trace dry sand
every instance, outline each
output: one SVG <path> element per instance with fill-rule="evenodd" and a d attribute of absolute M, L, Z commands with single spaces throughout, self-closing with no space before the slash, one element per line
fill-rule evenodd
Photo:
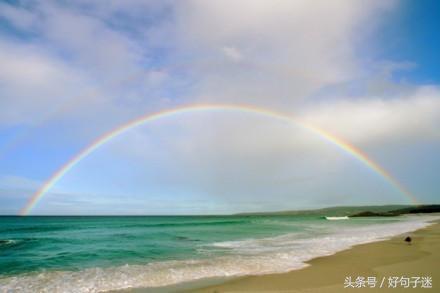
<path fill-rule="evenodd" d="M 405 235 L 396 237 L 390 240 L 360 245 L 333 255 L 314 259 L 308 262 L 311 265 L 303 269 L 280 274 L 242 277 L 222 284 L 191 291 L 196 292 L 297 292 L 317 292 L 321 293 L 332 292 L 415 292 L 440 292 L 440 223 L 436 224 L 409 234 L 412 238 L 412 243 L 408 244 L 403 241 Z M 399 283 L 398 288 L 388 288 L 388 278 L 393 276 L 402 277 L 432 277 L 432 289 L 422 288 L 420 284 L 415 288 L 402 288 Z M 367 277 L 376 277 L 377 283 L 376 288 L 344 288 L 344 279 L 350 275 L 354 280 L 357 276 Z M 385 276 L 385 281 L 382 288 L 377 287 Z"/>

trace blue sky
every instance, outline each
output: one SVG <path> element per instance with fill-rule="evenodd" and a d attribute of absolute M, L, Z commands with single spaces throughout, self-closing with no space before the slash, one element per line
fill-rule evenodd
<path fill-rule="evenodd" d="M 439 25 L 438 14 L 440 4 L 436 1 L 429 0 L 422 3 L 416 3 L 418 1 L 404 0 L 399 2 L 399 9 L 394 12 L 392 18 L 378 32 L 376 41 L 379 45 L 376 51 L 375 58 L 399 60 L 406 60 L 415 63 L 416 67 L 412 70 L 403 74 L 397 76 L 397 78 L 403 78 L 415 83 L 440 83 L 440 61 L 438 57 L 438 49 L 440 45 L 440 39 L 435 28 Z"/>
<path fill-rule="evenodd" d="M 197 103 L 244 103 L 289 114 L 335 135 L 361 149 L 405 186 L 423 203 L 439 203 L 439 188 L 436 174 L 440 174 L 440 129 L 440 67 L 439 2 L 435 1 L 317 1 L 279 1 L 276 5 L 267 1 L 145 1 L 3 1 L 0 7 L 0 214 L 16 214 L 36 190 L 63 164 L 102 134 L 136 117 L 179 106 Z M 197 214 L 310 208 L 337 205 L 408 203 L 407 199 L 380 176 L 355 159 L 302 128 L 249 114 L 215 113 L 188 114 L 147 124 L 127 132 L 104 145 L 74 167 L 53 186 L 33 210 L 34 214 Z"/>

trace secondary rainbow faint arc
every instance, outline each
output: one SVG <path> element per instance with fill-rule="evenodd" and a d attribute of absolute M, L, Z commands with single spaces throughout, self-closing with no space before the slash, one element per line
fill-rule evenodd
<path fill-rule="evenodd" d="M 360 149 L 344 141 L 332 134 L 312 125 L 302 122 L 295 118 L 283 113 L 251 105 L 237 104 L 195 104 L 188 105 L 144 115 L 119 126 L 112 130 L 100 136 L 68 161 L 55 172 L 32 196 L 21 210 L 19 215 L 26 215 L 30 212 L 46 193 L 50 189 L 71 169 L 83 159 L 100 147 L 109 141 L 128 130 L 149 122 L 169 117 L 174 115 L 195 112 L 218 111 L 225 111 L 247 113 L 251 113 L 260 115 L 295 124 L 311 131 L 327 141 L 332 143 L 352 156 L 377 173 L 387 181 L 414 204 L 418 204 L 416 197 L 401 184 L 388 172 L 382 167 L 371 159 Z"/>

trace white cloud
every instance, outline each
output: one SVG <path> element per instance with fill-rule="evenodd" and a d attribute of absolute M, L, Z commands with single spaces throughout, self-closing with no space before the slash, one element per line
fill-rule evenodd
<path fill-rule="evenodd" d="M 2 93 L 0 100 L 0 123 L 5 124 L 24 124 L 31 123 L 36 120 L 40 119 L 59 105 L 63 103 L 75 92 L 77 88 L 84 85 L 84 81 L 81 76 L 76 70 L 69 67 L 63 62 L 54 58 L 42 51 L 38 47 L 16 43 L 10 43 L 0 40 L 0 85 Z"/>
<path fill-rule="evenodd" d="M 21 29 L 27 29 L 29 28 L 35 23 L 36 19 L 35 15 L 34 15 L 30 12 L 24 9 L 17 8 L 13 6 L 9 5 L 5 3 L 0 3 L 0 17 L 6 19 L 10 22 L 15 26 Z"/>
<path fill-rule="evenodd" d="M 21 43 L 33 49 L 4 62 L 14 74 L 4 81 L 8 96 L 2 103 L 9 112 L 1 119 L 12 124 L 31 121 L 52 103 L 58 104 L 61 98 L 56 89 L 63 88 L 64 96 L 77 97 L 94 87 L 96 94 L 77 104 L 81 107 L 71 107 L 70 112 L 55 118 L 76 117 L 79 129 L 83 126 L 82 121 L 98 118 L 97 124 L 106 123 L 111 124 L 172 103 L 176 91 L 180 97 L 179 103 L 192 101 L 243 102 L 265 105 L 272 108 L 293 109 L 297 107 L 297 101 L 327 85 L 342 82 L 355 77 L 361 70 L 356 54 L 357 41 L 362 38 L 364 28 L 378 22 L 381 13 L 392 7 L 392 1 L 371 1 L 366 4 L 353 1 L 254 1 L 244 0 L 238 4 L 234 1 L 185 1 L 156 3 L 152 1 L 130 1 L 121 6 L 119 2 L 80 2 L 68 4 L 59 2 L 42 2 L 37 5 L 17 6 L 5 5 L 3 16 L 25 33 L 39 38 L 23 38 Z M 29 76 L 46 83 L 55 93 L 42 91 L 26 85 L 19 88 L 13 86 Z M 9 46 L 23 46 L 18 42 L 12 43 L 6 38 L 2 38 L 3 43 L 9 42 Z M 120 82 L 137 73 L 140 78 L 132 78 L 133 82 Z M 145 83 L 141 73 L 149 76 Z"/>
<path fill-rule="evenodd" d="M 105 131 L 142 114 L 191 102 L 226 102 L 255 104 L 293 114 L 361 146 L 382 145 L 387 142 L 409 142 L 424 139 L 438 139 L 440 104 L 439 88 L 433 87 L 413 87 L 409 90 L 390 81 L 393 70 L 410 69 L 415 64 L 384 61 L 373 74 L 364 68 L 369 46 L 368 35 L 395 5 L 395 1 L 299 1 L 233 0 L 211 1 L 198 0 L 164 1 L 121 1 L 40 2 L 20 8 L 1 3 L 0 15 L 22 34 L 22 38 L 0 37 L 0 125 L 32 124 L 51 116 L 50 126 L 76 144 L 84 145 L 84 135 L 91 140 Z M 294 194 L 327 194 L 326 187 L 345 162 L 342 156 L 306 131 L 255 117 L 229 115 L 223 116 L 186 117 L 175 124 L 174 120 L 136 131 L 120 140 L 113 152 L 125 158 L 121 161 L 147 165 L 152 161 L 163 167 L 154 177 L 153 183 L 162 186 L 175 186 L 212 194 L 219 193 L 230 198 L 260 195 L 263 199 L 277 184 L 284 187 L 275 190 L 285 199 Z M 347 95 L 336 97 L 334 92 L 321 95 L 318 103 L 312 96 L 320 91 L 359 79 L 373 80 L 370 91 L 354 98 Z M 400 87 L 390 96 L 380 95 L 384 87 Z M 66 140 L 50 138 L 46 143 L 66 144 Z M 145 173 L 139 172 L 139 178 L 129 178 L 126 182 L 142 181 Z M 312 186 L 315 178 L 324 183 L 321 187 Z M 123 167 L 117 172 L 133 174 Z M 138 185 L 151 183 L 150 179 Z"/>
<path fill-rule="evenodd" d="M 79 63 L 81 67 L 100 72 L 105 72 L 106 75 L 120 73 L 127 74 L 137 68 L 142 56 L 140 50 L 135 42 L 121 33 L 110 28 L 101 20 L 73 10 L 68 10 L 56 5 L 43 6 L 43 33 L 61 49 L 63 49 L 75 59 Z"/>
<path fill-rule="evenodd" d="M 237 62 L 243 59 L 243 57 L 241 53 L 235 48 L 233 47 L 226 46 L 222 48 L 222 50 L 226 56 L 232 60 L 233 61 Z"/>
<path fill-rule="evenodd" d="M 293 106 L 296 102 L 324 86 L 353 79 L 362 71 L 356 52 L 358 41 L 365 35 L 367 30 L 379 21 L 380 14 L 393 6 L 391 1 L 371 1 L 364 3 L 352 1 L 241 1 L 194 1 L 179 2 L 176 9 L 178 50 L 192 57 L 188 62 L 194 70 L 197 79 L 196 92 L 202 99 L 256 103 L 278 107 Z M 238 65 L 219 61 L 219 50 L 235 60 L 246 55 L 246 60 Z"/>
<path fill-rule="evenodd" d="M 332 100 L 314 104 L 302 113 L 302 119 L 331 132 L 351 142 L 361 145 L 375 144 L 383 146 L 387 142 L 407 143 L 434 140 L 440 139 L 440 99 L 440 89 L 432 86 L 423 86 L 411 91 L 406 95 L 395 97 L 351 98 Z"/>
<path fill-rule="evenodd" d="M 70 135 L 82 135 L 86 121 L 88 137 L 107 129 L 116 123 L 129 119 L 163 103 L 166 99 L 161 91 L 165 82 L 170 86 L 168 70 L 148 64 L 151 60 L 149 49 L 142 45 L 143 39 L 114 24 L 114 15 L 117 11 L 109 6 L 92 3 L 63 4 L 56 2 L 37 2 L 21 6 L 4 4 L 0 17 L 6 20 L 24 36 L 20 38 L 13 38 L 4 31 L 0 37 L 0 85 L 2 93 L 0 100 L 0 124 L 9 125 L 37 125 L 41 122 L 62 123 L 71 130 Z M 127 11 L 145 5 L 134 1 L 125 7 Z M 132 10 L 133 13 L 140 14 L 139 10 Z"/>

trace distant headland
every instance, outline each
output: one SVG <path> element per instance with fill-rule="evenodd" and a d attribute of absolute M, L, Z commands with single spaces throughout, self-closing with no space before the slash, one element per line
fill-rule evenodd
<path fill-rule="evenodd" d="M 440 204 L 432 204 L 428 205 L 392 205 L 370 206 L 341 206 L 310 210 L 295 210 L 272 212 L 241 213 L 236 215 L 250 216 L 259 215 L 278 215 L 282 216 L 284 215 L 289 216 L 293 215 L 302 216 L 337 216 L 360 217 L 392 217 L 407 214 L 432 213 L 440 213 Z"/>

